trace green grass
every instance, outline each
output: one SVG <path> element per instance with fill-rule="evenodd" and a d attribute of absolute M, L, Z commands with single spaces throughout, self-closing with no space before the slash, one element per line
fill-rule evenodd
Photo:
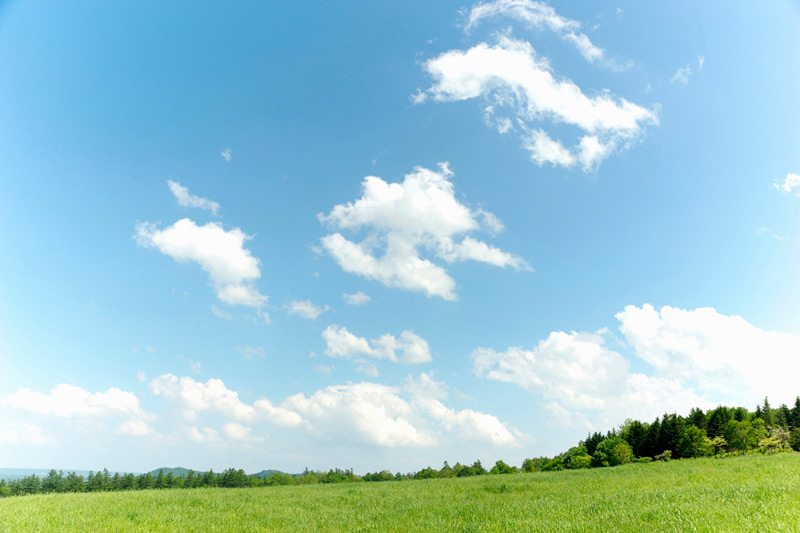
<path fill-rule="evenodd" d="M 461 531 L 800 531 L 800 453 L 713 460 L 709 459 L 630 465 L 606 469 L 438 480 L 234 489 L 209 489 L 46 495 L 0 499 L 0 531 Z"/>

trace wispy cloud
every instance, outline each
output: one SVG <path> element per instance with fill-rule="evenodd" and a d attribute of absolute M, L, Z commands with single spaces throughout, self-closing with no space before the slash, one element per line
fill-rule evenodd
<path fill-rule="evenodd" d="M 223 158 L 224 158 L 226 162 L 231 162 L 232 158 L 232 150 L 231 148 L 227 148 L 220 153 Z"/>
<path fill-rule="evenodd" d="M 167 183 L 170 190 L 176 198 L 180 206 L 193 207 L 210 210 L 215 216 L 220 207 L 218 203 L 211 200 L 190 194 L 187 187 L 183 186 L 179 183 L 168 179 Z"/>
<path fill-rule="evenodd" d="M 362 305 L 367 303 L 371 300 L 370 296 L 360 291 L 352 294 L 342 293 L 342 297 L 348 305 Z"/>
<path fill-rule="evenodd" d="M 776 190 L 784 192 L 789 193 L 797 189 L 799 196 L 800 194 L 800 175 L 792 173 L 788 173 L 785 179 L 782 183 L 776 183 L 772 185 Z"/>
<path fill-rule="evenodd" d="M 689 64 L 678 68 L 678 69 L 669 82 L 675 85 L 675 84 L 688 85 L 690 79 L 695 73 L 691 65 Z M 697 65 L 698 73 L 702 71 L 704 66 L 705 58 L 703 55 L 697 57 Z"/>
<path fill-rule="evenodd" d="M 400 183 L 388 183 L 375 176 L 364 178 L 362 197 L 353 202 L 336 205 L 328 215 L 319 214 L 317 219 L 336 228 L 354 231 L 366 228 L 368 232 L 366 239 L 359 243 L 349 240 L 339 233 L 330 234 L 321 239 L 322 246 L 344 270 L 377 280 L 388 286 L 423 292 L 430 296 L 438 296 L 448 300 L 456 300 L 455 282 L 442 267 L 425 258 L 420 257 L 420 249 L 433 250 L 436 256 L 447 263 L 474 260 L 502 267 L 521 269 L 530 268 L 524 260 L 473 238 L 469 234 L 481 229 L 494 232 L 500 228 L 498 219 L 488 212 L 470 209 L 456 199 L 450 178 L 452 174 L 446 163 L 441 165 L 438 172 L 418 167 Z M 384 252 L 379 255 L 375 252 L 380 249 Z"/>
<path fill-rule="evenodd" d="M 233 317 L 231 313 L 227 311 L 220 308 L 213 303 L 209 308 L 215 316 L 224 320 L 231 320 Z"/>
<path fill-rule="evenodd" d="M 670 82 L 673 84 L 678 84 L 687 85 L 691 76 L 694 72 L 690 65 L 687 64 L 686 66 L 680 67 L 678 69 L 671 79 Z"/>
<path fill-rule="evenodd" d="M 591 171 L 613 152 L 630 146 L 642 136 L 646 125 L 659 123 L 656 109 L 648 109 L 605 92 L 589 97 L 571 80 L 555 77 L 546 59 L 539 57 L 529 43 L 501 35 L 496 45 L 480 44 L 465 51 L 453 50 L 425 62 L 422 66 L 434 80 L 434 85 L 413 97 L 416 104 L 428 101 L 448 102 L 482 99 L 491 122 L 501 131 L 508 131 L 513 124 L 524 146 L 531 154 L 531 159 L 539 165 L 547 163 L 568 167 L 579 164 L 584 171 Z M 551 122 L 564 131 L 566 125 L 575 128 L 578 133 L 570 147 L 537 125 L 543 122 Z M 510 112 L 510 119 L 500 114 L 506 111 Z"/>
<path fill-rule="evenodd" d="M 315 319 L 322 314 L 329 310 L 328 306 L 321 307 L 314 304 L 309 300 L 304 300 L 300 301 L 293 301 L 289 304 L 288 309 L 289 314 L 293 314 L 309 319 Z"/>
<path fill-rule="evenodd" d="M 545 3 L 529 0 L 496 0 L 492 2 L 481 2 L 473 6 L 466 15 L 464 30 L 468 32 L 486 19 L 502 17 L 510 18 L 524 22 L 530 27 L 553 31 L 566 41 L 574 46 L 585 59 L 591 63 L 601 63 L 606 62 L 605 53 L 602 49 L 594 45 L 586 34 L 580 32 L 581 23 L 564 17 L 558 14 L 555 9 Z"/>
<path fill-rule="evenodd" d="M 257 347 L 245 346 L 238 348 L 244 359 L 251 360 L 257 357 L 260 358 L 266 358 L 266 353 L 263 347 Z"/>

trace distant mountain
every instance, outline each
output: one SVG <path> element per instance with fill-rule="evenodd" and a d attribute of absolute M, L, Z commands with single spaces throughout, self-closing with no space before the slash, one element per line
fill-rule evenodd
<path fill-rule="evenodd" d="M 41 478 L 45 476 L 49 473 L 49 469 L 33 469 L 11 468 L 0 469 L 0 479 L 4 479 L 9 481 L 35 475 Z M 88 470 L 85 474 L 80 471 L 76 471 L 80 475 L 88 475 Z"/>
<path fill-rule="evenodd" d="M 31 475 L 35 475 L 41 479 L 49 474 L 50 469 L 33 469 L 11 468 L 0 468 L 0 479 L 4 479 L 10 481 L 27 477 Z M 78 475 L 87 478 L 89 474 L 90 470 L 57 469 L 55 471 L 61 471 L 65 476 L 68 474 L 73 472 Z M 109 472 L 112 476 L 116 472 Z M 93 472 L 103 472 L 101 470 Z"/>
<path fill-rule="evenodd" d="M 181 467 L 177 467 L 173 468 L 164 467 L 155 469 L 149 472 L 151 475 L 156 476 L 160 473 L 158 472 L 162 470 L 164 475 L 168 475 L 170 472 L 175 477 L 180 477 L 182 478 L 187 476 L 189 472 L 189 469 Z M 199 473 L 196 470 L 195 473 Z"/>
<path fill-rule="evenodd" d="M 249 475 L 255 477 L 259 478 L 264 479 L 272 475 L 277 473 L 280 474 L 284 474 L 284 472 L 277 470 L 267 469 L 254 474 Z M 290 474 L 290 475 L 294 477 L 294 475 Z"/>

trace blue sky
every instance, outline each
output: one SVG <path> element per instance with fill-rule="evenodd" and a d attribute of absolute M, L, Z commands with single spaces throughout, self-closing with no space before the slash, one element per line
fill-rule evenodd
<path fill-rule="evenodd" d="M 511 462 L 562 451 L 595 430 L 605 431 L 625 421 L 725 403 L 753 407 L 768 394 L 773 404 L 795 400 L 800 362 L 800 105 L 800 7 L 792 1 L 765 5 L 541 3 L 529 0 L 498 0 L 480 3 L 234 3 L 198 6 L 190 2 L 84 3 L 80 6 L 11 1 L 0 5 L 0 428 L 0 466 L 143 471 L 159 466 L 299 470 L 303 467 L 408 470 L 458 461 Z"/>

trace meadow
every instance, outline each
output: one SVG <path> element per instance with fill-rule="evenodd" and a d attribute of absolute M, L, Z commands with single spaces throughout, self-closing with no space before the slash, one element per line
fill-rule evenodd
<path fill-rule="evenodd" d="M 800 531 L 800 453 L 718 459 L 697 459 L 582 470 L 377 483 L 356 483 L 228 489 L 153 490 L 122 492 L 48 494 L 0 499 L 0 531 L 382 531 Z"/>

